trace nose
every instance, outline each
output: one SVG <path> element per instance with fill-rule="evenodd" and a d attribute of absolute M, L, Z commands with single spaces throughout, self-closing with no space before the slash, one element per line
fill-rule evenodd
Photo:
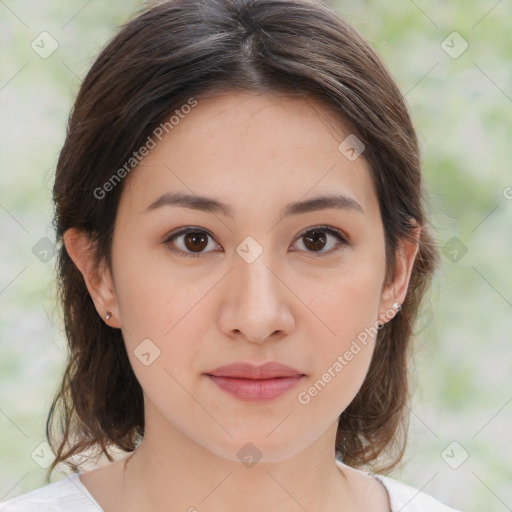
<path fill-rule="evenodd" d="M 268 340 L 277 340 L 289 334 L 294 326 L 294 316 L 292 310 L 292 300 L 293 294 L 286 285 L 286 280 L 283 272 L 276 268 L 275 263 L 271 269 L 271 264 L 264 251 L 256 260 L 249 263 L 242 258 L 237 259 L 226 283 L 224 288 L 225 298 L 220 309 L 219 324 L 221 331 L 233 339 L 244 339 L 252 343 L 261 343 Z"/>

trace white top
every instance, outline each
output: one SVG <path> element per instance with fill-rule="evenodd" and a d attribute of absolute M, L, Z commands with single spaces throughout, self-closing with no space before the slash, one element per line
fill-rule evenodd
<path fill-rule="evenodd" d="M 104 512 L 85 486 L 81 482 L 77 472 L 57 482 L 49 484 L 22 495 L 0 503 L 0 512 Z M 391 512 L 458 512 L 444 505 L 429 495 L 423 493 L 412 487 L 392 478 L 379 475 L 373 475 L 383 483 L 388 493 L 392 508 Z"/>

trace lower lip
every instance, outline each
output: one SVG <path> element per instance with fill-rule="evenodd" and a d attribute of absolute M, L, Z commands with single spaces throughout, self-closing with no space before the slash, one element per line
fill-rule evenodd
<path fill-rule="evenodd" d="M 208 375 L 209 378 L 222 389 L 239 399 L 247 401 L 266 401 L 274 399 L 282 395 L 297 385 L 302 378 L 302 376 L 276 378 L 270 379 L 248 379 L 227 377 L 223 377 Z"/>

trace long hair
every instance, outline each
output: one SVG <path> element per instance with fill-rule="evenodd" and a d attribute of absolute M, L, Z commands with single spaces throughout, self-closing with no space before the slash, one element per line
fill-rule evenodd
<path fill-rule="evenodd" d="M 55 207 L 54 225 L 58 242 L 70 227 L 89 233 L 97 263 L 105 262 L 111 270 L 111 251 L 115 217 L 124 182 L 120 181 L 104 198 L 98 199 L 98 191 L 169 116 L 192 98 L 196 100 L 227 91 L 279 92 L 320 101 L 365 144 L 365 155 L 377 195 L 385 234 L 386 278 L 392 280 L 398 241 L 412 238 L 411 218 L 421 226 L 418 254 L 413 267 L 406 298 L 399 313 L 379 330 L 369 371 L 356 397 L 339 417 L 335 448 L 337 456 L 353 467 L 369 466 L 390 469 L 402 459 L 407 435 L 408 372 L 409 348 L 420 306 L 438 264 L 438 249 L 429 231 L 417 140 L 404 99 L 382 62 L 367 42 L 331 8 L 322 2 L 311 0 L 172 0 L 146 8 L 124 25 L 102 50 L 83 81 L 69 117 L 65 141 L 58 159 L 53 195 Z M 144 435 L 144 407 L 142 390 L 130 365 L 120 329 L 108 327 L 98 315 L 81 274 L 62 244 L 57 257 L 57 281 L 69 351 L 63 380 L 51 406 L 46 425 L 46 436 L 56 455 L 47 473 L 47 480 L 58 463 L 63 461 L 75 472 L 80 467 L 70 458 L 94 449 L 112 461 L 111 449 L 133 452 Z"/>

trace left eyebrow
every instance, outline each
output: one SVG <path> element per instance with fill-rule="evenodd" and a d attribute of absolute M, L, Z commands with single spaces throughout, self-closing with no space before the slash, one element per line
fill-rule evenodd
<path fill-rule="evenodd" d="M 216 213 L 233 218 L 234 216 L 234 211 L 232 207 L 213 198 L 197 195 L 191 195 L 180 192 L 166 193 L 162 195 L 148 206 L 145 210 L 147 212 L 152 211 L 163 206 L 173 206 L 182 207 L 212 213 Z M 282 217 L 294 216 L 311 212 L 329 209 L 337 209 L 353 211 L 364 214 L 364 210 L 360 204 L 352 197 L 345 195 L 323 195 L 307 200 L 294 202 L 287 204 L 284 208 Z"/>

